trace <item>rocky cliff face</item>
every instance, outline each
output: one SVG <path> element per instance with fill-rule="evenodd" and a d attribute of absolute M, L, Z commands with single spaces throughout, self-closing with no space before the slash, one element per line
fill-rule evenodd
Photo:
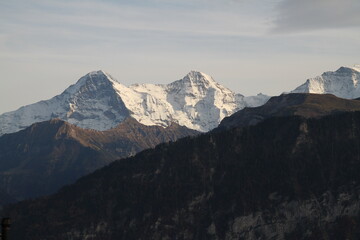
<path fill-rule="evenodd" d="M 154 125 L 166 127 L 173 122 L 186 127 L 200 131 L 207 131 L 216 127 L 223 118 L 247 106 L 259 106 L 268 100 L 267 96 L 261 94 L 251 97 L 247 97 L 237 94 L 215 82 L 213 78 L 203 73 L 192 71 L 182 79 L 166 85 L 144 84 L 136 84 L 128 87 L 120 83 L 103 71 L 96 71 L 88 74 L 81 78 L 78 82 L 67 89 L 61 94 L 51 99 L 22 107 L 18 110 L 0 115 L 0 135 L 18 131 L 37 122 L 58 118 L 83 128 L 99 130 L 106 130 L 114 127 L 130 115 L 143 125 Z"/>
<path fill-rule="evenodd" d="M 61 187 L 74 182 L 79 178 L 117 159 L 133 155 L 142 150 L 153 147 L 162 142 L 174 141 L 182 137 L 196 135 L 196 131 L 174 124 L 166 128 L 155 126 L 145 126 L 131 118 L 127 118 L 115 128 L 105 131 L 83 129 L 58 119 L 37 123 L 17 133 L 7 134 L 0 137 L 0 189 L 15 200 L 19 200 L 43 195 L 55 192 Z"/>
<path fill-rule="evenodd" d="M 254 126 L 210 133 L 194 138 L 186 138 L 174 143 L 162 144 L 151 150 L 145 151 L 131 158 L 118 161 L 79 180 L 76 184 L 66 187 L 55 195 L 38 200 L 24 202 L 8 207 L 4 213 L 14 219 L 12 233 L 15 239 L 122 239 L 358 239 L 360 235 L 359 201 L 360 185 L 360 112 L 350 112 L 328 116 L 318 119 L 308 119 L 297 116 L 279 117 L 270 118 Z"/>

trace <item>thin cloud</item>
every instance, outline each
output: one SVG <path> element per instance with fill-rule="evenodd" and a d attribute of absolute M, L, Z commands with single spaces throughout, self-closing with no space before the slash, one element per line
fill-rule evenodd
<path fill-rule="evenodd" d="M 10 22 L 25 26 L 29 28 L 36 28 L 44 25 L 53 28 L 67 28 L 72 29 L 77 28 L 78 31 L 105 29 L 112 30 L 125 30 L 163 32 L 184 34 L 183 33 L 200 35 L 239 36 L 243 35 L 248 36 L 258 35 L 266 32 L 266 27 L 261 19 L 246 15 L 240 15 L 235 12 L 230 12 L 219 10 L 200 9 L 198 8 L 184 10 L 174 7 L 169 6 L 161 8 L 145 5 L 128 5 L 93 2 L 87 4 L 81 1 L 76 1 L 68 3 L 38 0 L 35 2 L 42 7 L 31 9 L 17 9 L 15 4 L 11 10 L 1 11 L 3 22 Z M 15 11 L 20 13 L 15 15 L 11 12 Z M 5 26 L 0 24 L 0 29 Z"/>
<path fill-rule="evenodd" d="M 277 11 L 277 15 L 274 21 L 275 26 L 273 30 L 276 32 L 293 32 L 326 29 L 336 29 L 345 28 L 360 27 L 360 0 L 288 0 L 284 0 L 278 4 Z"/>

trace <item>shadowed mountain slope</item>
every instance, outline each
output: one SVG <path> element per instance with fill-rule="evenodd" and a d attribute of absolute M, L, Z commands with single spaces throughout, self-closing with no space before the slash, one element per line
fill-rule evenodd
<path fill-rule="evenodd" d="M 271 98 L 267 103 L 262 106 L 253 108 L 246 108 L 237 112 L 231 116 L 224 118 L 216 130 L 227 129 L 235 127 L 241 127 L 250 125 L 254 125 L 270 117 L 291 116 L 299 116 L 307 118 L 314 118 L 341 112 L 354 111 L 360 111 L 360 101 L 354 100 L 342 99 L 330 94 L 311 94 L 294 93 L 290 94 L 285 94 Z"/>
<path fill-rule="evenodd" d="M 96 240 L 125 239 L 358 239 L 360 235 L 360 174 L 360 111 L 327 116 L 319 119 L 307 119 L 299 116 L 273 117 L 253 126 L 210 133 L 193 138 L 184 138 L 174 143 L 162 144 L 151 150 L 144 151 L 133 157 L 115 162 L 81 179 L 74 184 L 64 188 L 54 195 L 33 201 L 26 201 L 7 207 L 4 214 L 13 218 L 12 232 L 14 239 L 92 239 Z"/>
<path fill-rule="evenodd" d="M 132 118 L 128 118 L 115 128 L 105 131 L 90 130 L 81 128 L 58 119 L 34 124 L 24 130 L 11 134 L 6 134 L 0 137 L 0 188 L 16 199 L 21 199 L 38 196 L 55 192 L 62 186 L 73 182 L 80 177 L 93 171 L 117 159 L 130 156 L 144 149 L 153 147 L 162 142 L 174 141 L 182 137 L 198 134 L 197 132 L 175 124 L 165 128 L 158 126 L 144 126 Z"/>

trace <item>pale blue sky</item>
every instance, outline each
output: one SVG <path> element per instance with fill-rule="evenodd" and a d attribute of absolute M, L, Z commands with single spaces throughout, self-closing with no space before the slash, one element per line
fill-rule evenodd
<path fill-rule="evenodd" d="M 68 1 L 42 0 L 0 0 L 0 113 L 17 109 L 18 107 L 55 96 L 88 72 L 101 69 L 109 73 L 120 82 L 126 85 L 137 83 L 167 83 L 180 79 L 191 70 L 198 70 L 213 76 L 218 82 L 239 93 L 246 95 L 253 95 L 260 92 L 271 95 L 276 95 L 293 89 L 307 79 L 328 70 L 334 70 L 343 65 L 360 64 L 360 1 L 356 0 L 178 0 L 85 1 L 77 0 Z"/>

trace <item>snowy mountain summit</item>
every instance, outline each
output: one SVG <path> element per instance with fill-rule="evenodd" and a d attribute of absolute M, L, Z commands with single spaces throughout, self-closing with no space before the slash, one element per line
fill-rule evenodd
<path fill-rule="evenodd" d="M 304 84 L 296 88 L 292 93 L 312 93 L 323 94 L 327 93 L 332 94 L 338 97 L 349 99 L 360 98 L 360 87 L 359 83 L 360 79 L 360 65 L 356 65 L 353 67 L 340 67 L 336 72 L 329 71 L 324 73 L 320 76 L 313 78 L 308 79 Z"/>
<path fill-rule="evenodd" d="M 18 110 L 0 115 L 0 135 L 15 132 L 37 122 L 49 120 L 55 118 L 61 119 L 84 128 L 103 130 L 115 125 L 125 119 L 129 114 L 128 110 L 121 99 L 117 94 L 113 87 L 116 82 L 108 75 L 101 70 L 96 72 L 92 72 L 79 79 L 77 83 L 69 87 L 62 93 L 48 100 L 39 102 L 19 108 Z"/>
<path fill-rule="evenodd" d="M 216 127 L 223 118 L 245 107 L 252 107 L 264 104 L 270 97 L 260 94 L 256 96 L 248 97 L 235 93 L 219 84 L 209 75 L 193 70 L 182 79 L 168 84 L 135 84 L 128 87 L 120 83 L 103 71 L 94 71 L 80 78 L 76 84 L 72 85 L 62 93 L 48 100 L 39 102 L 19 108 L 18 110 L 0 115 L 0 135 L 18 131 L 34 123 L 51 119 L 58 118 L 84 128 L 102 130 L 113 128 L 125 119 L 131 116 L 141 123 L 147 125 L 169 126 L 173 122 L 200 131 L 207 131 Z"/>

